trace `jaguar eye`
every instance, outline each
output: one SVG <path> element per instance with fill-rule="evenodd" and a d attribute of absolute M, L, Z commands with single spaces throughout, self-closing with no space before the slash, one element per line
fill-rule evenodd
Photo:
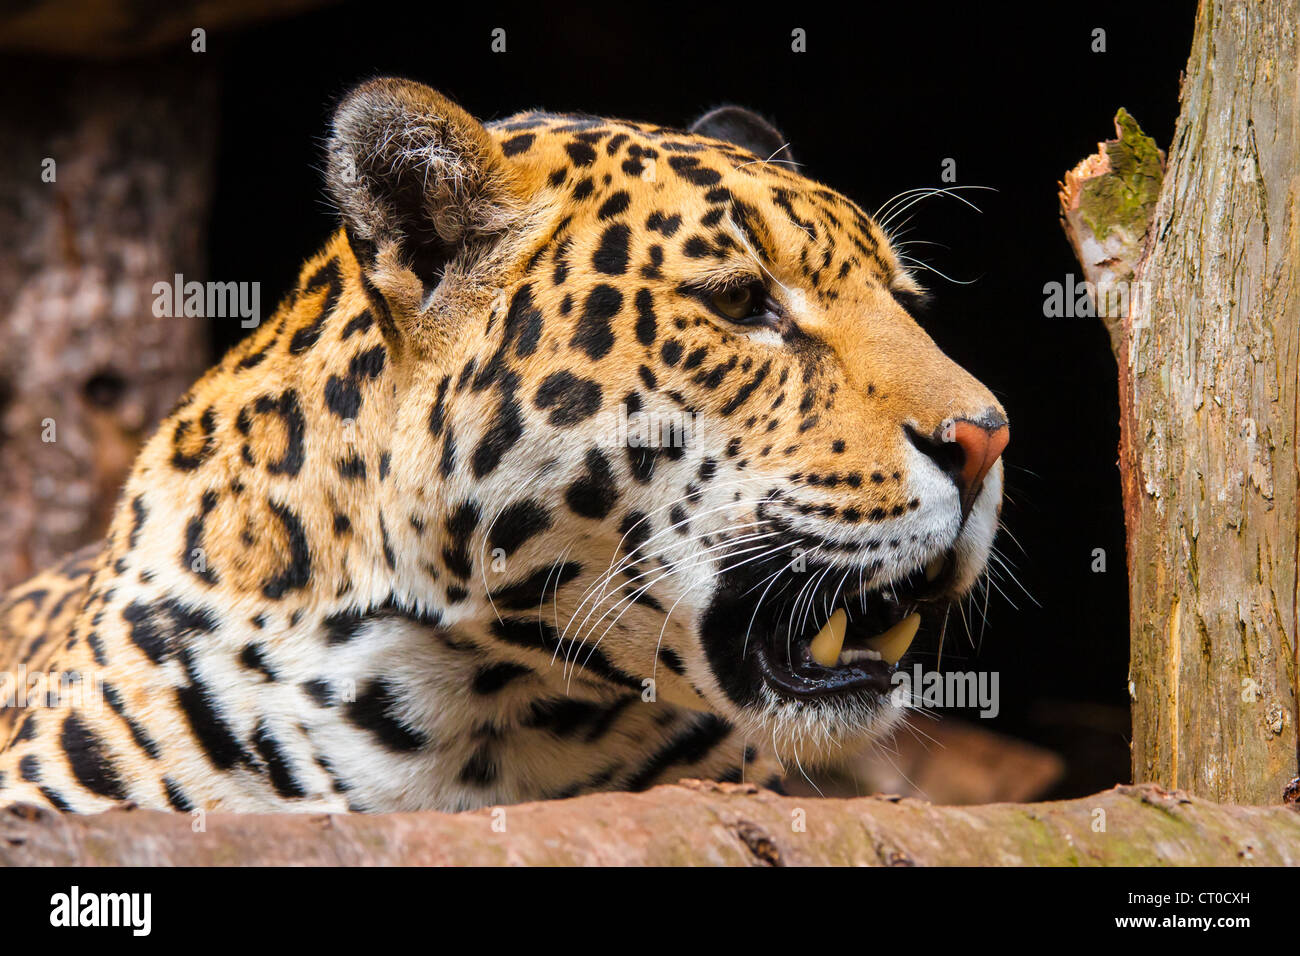
<path fill-rule="evenodd" d="M 710 298 L 711 306 L 722 315 L 733 322 L 745 322 L 763 315 L 766 311 L 765 304 L 765 291 L 759 283 L 752 283 L 714 292 Z"/>

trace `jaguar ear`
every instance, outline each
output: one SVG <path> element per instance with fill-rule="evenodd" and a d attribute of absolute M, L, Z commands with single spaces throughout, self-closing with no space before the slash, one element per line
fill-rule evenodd
<path fill-rule="evenodd" d="M 793 158 L 783 135 L 768 121 L 753 111 L 735 105 L 726 105 L 714 109 L 697 118 L 689 128 L 689 132 L 729 142 L 749 151 L 761 159 L 791 162 Z"/>
<path fill-rule="evenodd" d="M 428 294 L 448 274 L 466 265 L 508 231 L 520 205 L 514 180 L 498 144 L 478 121 L 450 100 L 423 84 L 392 78 L 370 80 L 346 95 L 335 111 L 327 147 L 326 175 L 328 190 L 341 215 L 350 242 L 366 276 L 368 291 L 375 289 L 406 314 L 419 311 Z"/>

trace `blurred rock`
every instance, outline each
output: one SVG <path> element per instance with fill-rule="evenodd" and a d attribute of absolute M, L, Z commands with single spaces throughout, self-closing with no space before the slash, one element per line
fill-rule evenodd
<path fill-rule="evenodd" d="M 912 717 L 909 728 L 902 728 L 893 740 L 852 755 L 836 770 L 810 774 L 811 782 L 794 773 L 784 783 L 791 794 L 853 797 L 874 794 L 892 794 L 923 799 L 935 804 L 964 805 L 994 802 L 1021 802 L 1041 798 L 1065 773 L 1064 761 L 1055 753 L 959 720 L 941 716 L 933 721 Z"/>

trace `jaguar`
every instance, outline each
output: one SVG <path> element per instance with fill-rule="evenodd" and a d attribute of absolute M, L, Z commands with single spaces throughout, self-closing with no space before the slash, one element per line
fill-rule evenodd
<path fill-rule="evenodd" d="M 717 107 L 687 128 L 531 111 L 485 125 L 427 85 L 382 77 L 359 85 L 336 104 L 325 148 L 326 185 L 340 223 L 275 312 L 193 385 L 141 449 L 104 540 L 9 593 L 0 609 L 0 656 L 10 705 L 0 709 L 0 801 L 91 813 L 123 804 L 180 811 L 451 811 L 609 790 L 639 790 L 689 777 L 779 786 L 781 776 L 890 734 L 903 712 L 890 678 L 916 637 L 980 579 L 999 525 L 1007 415 L 989 390 L 943 354 L 915 319 L 924 291 L 883 227 L 845 196 L 802 175 L 770 122 L 742 107 Z"/>

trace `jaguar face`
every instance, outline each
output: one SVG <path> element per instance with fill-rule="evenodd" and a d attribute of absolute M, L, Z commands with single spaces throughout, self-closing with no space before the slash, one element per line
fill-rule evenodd
<path fill-rule="evenodd" d="M 687 132 L 590 117 L 523 114 L 486 128 L 425 86 L 375 80 L 342 105 L 331 147 L 331 185 L 378 308 L 405 343 L 405 412 L 394 424 L 394 494 L 414 495 L 435 484 L 448 512 L 464 520 L 447 531 L 477 562 L 446 618 L 453 624 L 480 620 L 500 638 L 511 620 L 525 620 L 569 671 L 612 673 L 678 704 L 719 713 L 789 755 L 816 759 L 851 739 L 882 733 L 899 713 L 889 701 L 892 673 L 920 627 L 969 590 L 984 569 L 998 523 L 1008 422 L 994 395 L 942 353 L 910 313 L 921 292 L 880 228 L 851 201 L 780 161 L 786 144 L 766 122 L 735 108 L 708 113 Z M 500 587 L 486 570 L 495 554 L 514 566 Z"/>

